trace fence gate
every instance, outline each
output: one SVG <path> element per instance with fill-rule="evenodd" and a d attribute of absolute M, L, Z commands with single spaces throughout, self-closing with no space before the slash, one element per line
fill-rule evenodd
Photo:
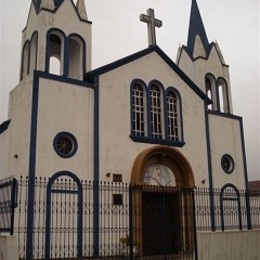
<path fill-rule="evenodd" d="M 78 178 L 73 174 L 69 172 L 61 172 L 55 174 L 49 181 L 47 188 L 46 215 L 45 257 L 46 259 L 59 258 L 63 259 L 70 258 L 82 258 L 82 185 Z"/>
<path fill-rule="evenodd" d="M 132 186 L 130 189 L 132 207 L 129 208 L 132 209 L 132 217 L 130 222 L 132 234 L 129 235 L 133 240 L 133 246 L 137 245 L 139 255 L 146 257 L 164 257 L 164 259 L 197 259 L 196 255 L 196 236 L 194 204 L 194 200 L 193 191 L 189 189 L 180 190 L 172 187 L 154 186 Z"/>

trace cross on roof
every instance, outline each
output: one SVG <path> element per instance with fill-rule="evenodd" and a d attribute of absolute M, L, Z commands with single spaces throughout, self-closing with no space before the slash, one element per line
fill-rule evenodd
<path fill-rule="evenodd" d="M 156 27 L 160 28 L 162 25 L 162 21 L 158 19 L 155 18 L 154 14 L 154 10 L 150 8 L 147 11 L 147 15 L 143 14 L 140 15 L 140 21 L 147 23 L 148 34 L 148 38 L 149 46 L 156 44 L 156 40 L 155 27 Z"/>

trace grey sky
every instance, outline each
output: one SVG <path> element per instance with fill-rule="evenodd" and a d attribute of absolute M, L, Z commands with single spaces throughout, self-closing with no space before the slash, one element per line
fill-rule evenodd
<path fill-rule="evenodd" d="M 248 173 L 250 180 L 260 179 L 260 112 L 259 104 L 260 99 L 259 64 L 260 57 L 259 50 L 259 0 L 197 0 L 207 33 L 210 42 L 217 40 L 219 44 L 225 60 L 230 67 L 230 72 L 234 114 L 244 117 L 244 126 L 247 154 Z M 155 16 L 163 21 L 163 27 L 156 29 L 157 43 L 174 61 L 179 44 L 186 44 L 190 12 L 191 0 L 86 0 L 88 18 L 93 22 L 92 29 L 92 47 L 93 51 L 92 62 L 94 68 L 111 62 L 147 47 L 147 35 L 146 24 L 139 21 L 139 14 L 144 13 L 150 7 L 155 10 Z M 21 50 L 21 31 L 25 26 L 31 0 L 0 0 L 1 15 L 0 20 L 0 103 L 0 122 L 7 120 L 8 92 L 18 84 Z"/>

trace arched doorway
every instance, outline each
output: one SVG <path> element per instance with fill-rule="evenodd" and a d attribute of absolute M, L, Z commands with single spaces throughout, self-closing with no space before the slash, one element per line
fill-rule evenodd
<path fill-rule="evenodd" d="M 163 146 L 157 146 L 147 149 L 138 155 L 134 162 L 132 170 L 131 179 L 133 202 L 133 229 L 134 231 L 133 236 L 138 245 L 140 254 L 145 255 L 170 255 L 184 253 L 192 254 L 195 248 L 194 239 L 193 190 L 195 186 L 194 177 L 191 166 L 186 158 L 176 149 Z"/>

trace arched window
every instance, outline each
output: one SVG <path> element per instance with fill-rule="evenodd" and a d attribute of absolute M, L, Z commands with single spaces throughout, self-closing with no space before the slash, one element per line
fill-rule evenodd
<path fill-rule="evenodd" d="M 228 96 L 228 87 L 226 81 L 222 78 L 218 78 L 217 83 L 218 89 L 219 107 L 219 111 L 223 113 L 230 113 L 229 99 Z"/>
<path fill-rule="evenodd" d="M 68 76 L 75 79 L 82 79 L 83 77 L 84 72 L 85 54 L 85 46 L 83 41 L 79 36 L 75 35 L 74 35 L 70 37 L 69 38 L 69 49 Z"/>
<path fill-rule="evenodd" d="M 173 89 L 167 91 L 166 99 L 167 105 L 167 128 L 166 130 L 168 139 L 172 141 L 180 141 L 181 139 L 181 122 L 180 113 L 181 115 L 180 98 L 179 93 Z"/>
<path fill-rule="evenodd" d="M 64 73 L 64 65 L 63 67 L 64 61 L 64 45 L 65 37 L 63 33 L 61 31 L 57 30 L 53 30 L 50 32 L 48 32 L 48 40 L 46 54 L 46 71 L 53 74 L 63 75 Z M 56 62 L 58 58 L 59 62 Z M 55 59 L 51 58 L 53 57 L 57 59 Z"/>
<path fill-rule="evenodd" d="M 150 90 L 150 112 L 151 132 L 151 137 L 154 138 L 162 138 L 163 136 L 163 130 L 162 132 L 163 126 L 163 119 L 162 121 L 163 115 L 163 111 L 162 98 L 162 94 L 161 90 L 159 86 L 155 84 L 152 84 Z"/>
<path fill-rule="evenodd" d="M 181 147 L 185 144 L 183 140 L 182 114 L 181 107 L 181 97 L 178 91 L 172 87 L 169 87 L 166 91 L 161 83 L 154 79 L 147 88 L 146 84 L 143 81 L 138 79 L 133 81 L 131 85 L 131 133 L 130 137 L 133 141 L 147 143 L 168 145 Z"/>
<path fill-rule="evenodd" d="M 140 82 L 135 82 L 132 87 L 132 132 L 134 136 L 145 136 L 146 130 L 145 101 L 145 93 L 144 88 Z"/>
<path fill-rule="evenodd" d="M 208 97 L 212 102 L 213 103 L 208 105 L 208 110 L 214 110 L 214 111 L 218 110 L 217 94 L 216 81 L 213 75 L 209 74 L 207 74 L 205 78 L 206 92 L 206 93 Z"/>
<path fill-rule="evenodd" d="M 29 71 L 30 73 L 34 71 L 36 68 L 37 70 L 37 57 L 38 41 L 38 36 L 37 32 L 33 32 L 35 33 L 32 36 L 30 46 L 30 67 Z"/>
<path fill-rule="evenodd" d="M 26 77 L 26 76 L 29 72 L 29 55 L 30 45 L 29 41 L 26 41 L 24 45 L 22 54 L 21 71 L 21 80 Z"/>

